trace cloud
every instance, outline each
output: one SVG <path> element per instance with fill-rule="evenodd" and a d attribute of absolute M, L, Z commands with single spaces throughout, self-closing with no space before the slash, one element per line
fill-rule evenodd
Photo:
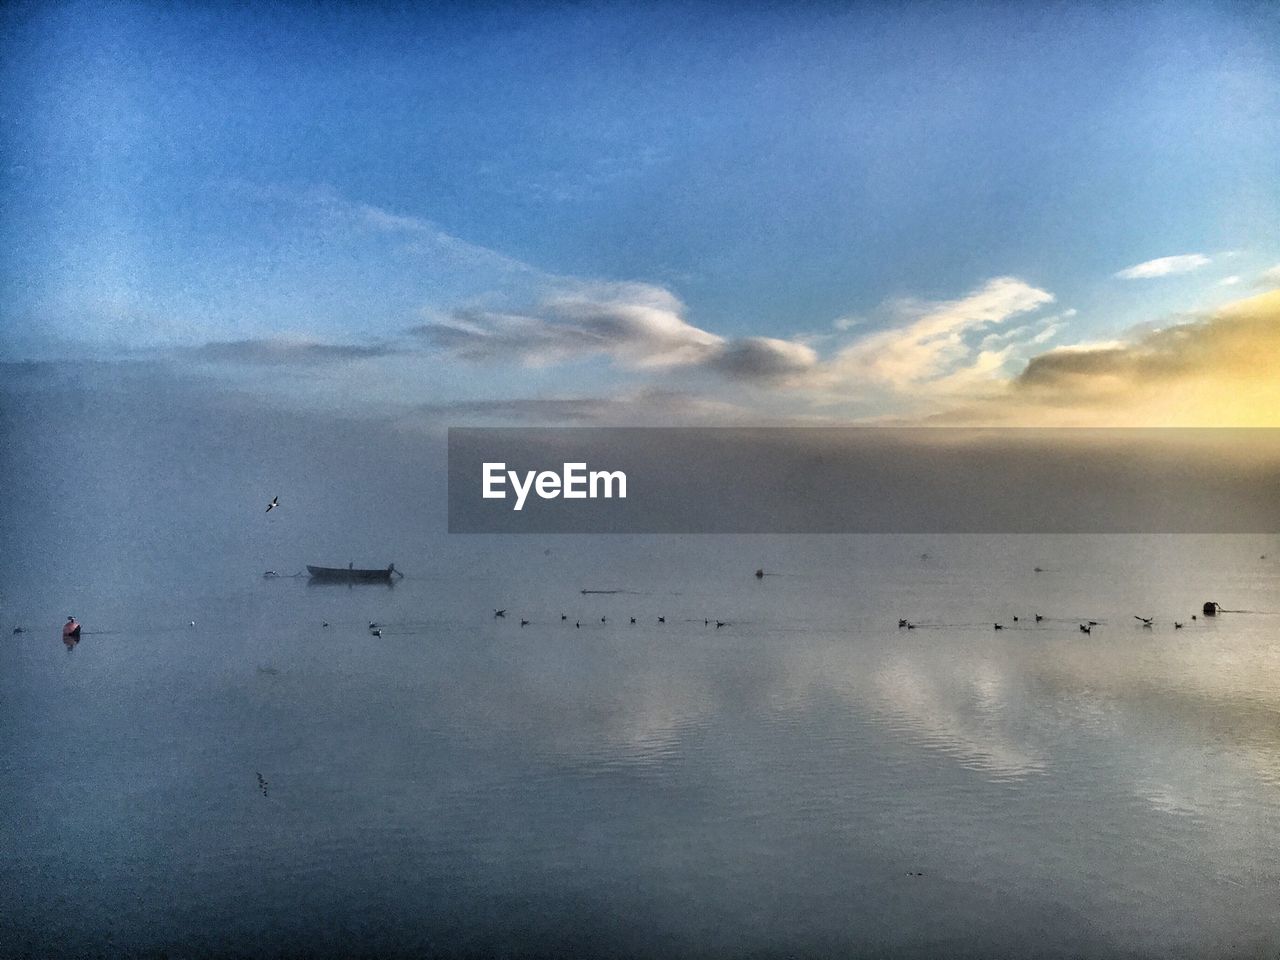
<path fill-rule="evenodd" d="M 1217 282 L 1219 286 L 1231 286 L 1236 285 L 1242 282 L 1242 277 L 1238 275 L 1232 275 L 1223 278 Z"/>
<path fill-rule="evenodd" d="M 818 354 L 811 347 L 797 342 L 761 337 L 749 337 L 728 342 L 717 352 L 712 353 L 705 362 L 706 367 L 722 373 L 731 379 L 752 381 L 769 380 L 781 380 L 802 375 L 817 368 L 819 361 Z"/>
<path fill-rule="evenodd" d="M 998 277 L 958 300 L 927 304 L 904 303 L 899 308 L 913 318 L 904 326 L 865 335 L 839 352 L 832 364 L 833 372 L 843 379 L 898 389 L 911 389 L 943 380 L 954 381 L 972 374 L 982 375 L 1000 366 L 1013 348 L 1012 342 L 999 350 L 976 350 L 969 338 L 988 328 L 1054 301 L 1053 295 L 1013 277 Z"/>
<path fill-rule="evenodd" d="M 1198 269 L 1211 263 L 1211 258 L 1198 253 L 1194 253 L 1153 259 L 1118 271 L 1114 276 L 1121 279 L 1149 279 L 1190 272 Z"/>
<path fill-rule="evenodd" d="M 726 338 L 697 327 L 684 319 L 684 304 L 666 289 L 645 283 L 581 284 L 547 295 L 531 309 L 511 312 L 471 309 L 455 311 L 450 319 L 416 326 L 409 332 L 464 360 L 475 362 L 517 362 L 533 367 L 600 356 L 631 369 L 703 368 L 737 381 L 776 380 L 803 373 L 817 366 L 818 356 L 812 348 L 796 342 L 766 337 Z"/>
<path fill-rule="evenodd" d="M 274 338 L 211 342 L 186 351 L 187 355 L 206 362 L 254 365 L 309 365 L 369 359 L 387 356 L 397 352 L 393 347 L 381 344 L 358 345 L 354 344 L 336 344 L 307 340 Z"/>
<path fill-rule="evenodd" d="M 593 284 L 574 292 L 549 295 L 530 311 L 509 312 L 458 310 L 450 321 L 416 326 L 411 332 L 470 361 L 515 361 L 538 365 L 602 354 L 631 366 L 658 367 L 697 362 L 719 347 L 723 339 L 688 323 L 682 318 L 683 304 L 665 289 L 647 284 Z"/>
<path fill-rule="evenodd" d="M 1145 333 L 1130 341 L 1078 345 L 1052 350 L 1034 357 L 1017 378 L 982 401 L 943 415 L 943 419 L 959 422 L 1010 422 L 1074 425 L 1212 426 L 1274 426 L 1280 424 L 1280 380 L 1273 371 L 1280 369 L 1280 290 L 1227 305 L 1211 315 Z"/>
<path fill-rule="evenodd" d="M 1266 270 L 1259 276 L 1256 282 L 1256 286 L 1269 287 L 1280 287 L 1280 263 Z"/>

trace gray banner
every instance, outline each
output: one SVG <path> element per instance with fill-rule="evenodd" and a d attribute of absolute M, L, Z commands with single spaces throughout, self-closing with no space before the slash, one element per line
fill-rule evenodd
<path fill-rule="evenodd" d="M 1253 533 L 1280 531 L 1280 429 L 698 428 L 457 428 L 449 430 L 449 530 L 461 533 Z"/>

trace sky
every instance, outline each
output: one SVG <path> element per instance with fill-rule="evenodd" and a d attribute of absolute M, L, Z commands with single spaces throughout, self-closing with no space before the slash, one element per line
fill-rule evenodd
<path fill-rule="evenodd" d="M 159 362 L 180 373 L 306 405 L 385 410 L 451 423 L 914 422 L 1280 426 L 1280 9 L 1268 4 L 715 4 L 203 5 L 9 4 L 0 15 L 3 174 L 0 180 L 0 360 Z"/>

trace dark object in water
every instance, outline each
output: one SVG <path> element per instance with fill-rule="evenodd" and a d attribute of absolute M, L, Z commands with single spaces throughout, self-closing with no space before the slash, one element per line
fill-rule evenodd
<path fill-rule="evenodd" d="M 755 573 L 755 577 L 758 579 L 762 579 L 765 576 L 763 568 L 759 568 Z"/>
<path fill-rule="evenodd" d="M 1202 611 L 1205 616 L 1215 616 L 1220 609 L 1221 609 L 1220 604 L 1211 601 L 1204 603 Z"/>
<path fill-rule="evenodd" d="M 15 626 L 13 630 L 13 635 L 19 635 L 24 633 L 24 629 L 20 626 Z"/>
<path fill-rule="evenodd" d="M 384 569 L 364 569 L 351 567 L 345 568 L 332 568 L 309 565 L 306 566 L 312 580 L 336 582 L 391 582 L 393 575 L 403 577 L 401 573 L 394 568 L 394 564 L 390 564 Z"/>

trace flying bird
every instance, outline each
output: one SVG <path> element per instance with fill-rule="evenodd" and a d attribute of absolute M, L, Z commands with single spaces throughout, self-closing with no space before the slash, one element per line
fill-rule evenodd
<path fill-rule="evenodd" d="M 1148 618 L 1135 615 L 1134 616 L 1135 619 L 1139 619 L 1142 623 L 1144 627 L 1151 627 L 1153 623 L 1153 618 Z"/>
<path fill-rule="evenodd" d="M 278 494 L 269 503 L 266 508 L 266 512 L 270 512 L 274 509 L 279 506 L 278 501 Z"/>
<path fill-rule="evenodd" d="M 522 618 L 520 622 L 520 626 L 523 627 L 529 625 L 530 621 L 527 620 Z"/>
<path fill-rule="evenodd" d="M 1081 632 L 1087 634 L 1091 634 L 1092 626 L 1087 626 L 1084 624 L 1080 624 L 1079 628 Z"/>
<path fill-rule="evenodd" d="M 503 609 L 494 609 L 494 618 L 505 618 L 506 610 L 505 608 Z"/>

